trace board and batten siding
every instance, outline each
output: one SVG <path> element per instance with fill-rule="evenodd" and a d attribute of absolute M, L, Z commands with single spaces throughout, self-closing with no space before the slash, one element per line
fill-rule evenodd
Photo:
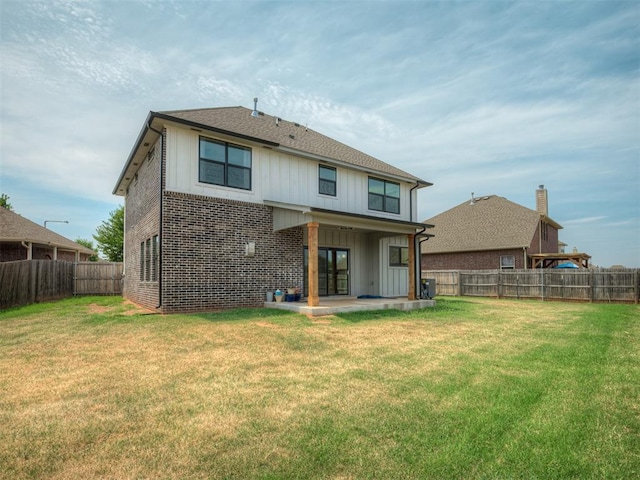
<path fill-rule="evenodd" d="M 388 237 L 380 239 L 381 249 L 380 261 L 381 283 L 382 287 L 381 292 L 381 296 L 402 296 L 408 296 L 409 274 L 408 267 L 391 267 L 389 261 L 389 246 L 408 247 L 408 238 L 405 236 L 398 236 L 396 237 Z"/>
<path fill-rule="evenodd" d="M 349 280 L 349 292 L 351 296 L 370 295 L 395 296 L 406 296 L 408 292 L 408 267 L 389 267 L 389 246 L 408 246 L 408 240 L 406 236 L 384 237 L 378 234 L 353 232 L 330 229 L 320 229 L 318 237 L 318 243 L 320 247 L 345 249 L 349 250 L 350 271 Z M 303 242 L 307 245 L 306 231 Z"/>
<path fill-rule="evenodd" d="M 320 229 L 318 235 L 318 242 L 319 246 L 325 248 L 344 249 L 349 251 L 349 294 L 353 296 L 377 294 L 378 286 L 376 280 L 377 279 L 376 264 L 372 259 L 378 257 L 378 242 L 371 239 L 369 235 L 364 233 L 344 231 L 332 229 Z M 304 245 L 308 245 L 307 234 L 305 230 L 303 241 Z"/>
<path fill-rule="evenodd" d="M 222 136 L 207 135 L 173 126 L 166 126 L 166 139 L 167 145 L 166 190 L 170 191 L 256 203 L 262 203 L 266 200 L 398 220 L 413 221 L 410 217 L 410 196 L 413 195 L 413 204 L 417 203 L 417 193 L 410 191 L 413 183 L 401 182 L 400 215 L 368 210 L 368 180 L 369 176 L 385 179 L 384 175 L 370 174 L 362 171 L 331 165 L 337 169 L 337 193 L 335 197 L 318 194 L 318 165 L 323 162 L 300 157 L 257 145 Z M 251 191 L 205 184 L 198 182 L 199 142 L 200 135 L 252 148 L 252 187 Z"/>

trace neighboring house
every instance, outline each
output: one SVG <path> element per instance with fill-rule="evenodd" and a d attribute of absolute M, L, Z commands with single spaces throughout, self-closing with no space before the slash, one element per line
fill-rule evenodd
<path fill-rule="evenodd" d="M 425 221 L 435 226 L 431 231 L 435 236 L 421 244 L 422 270 L 464 270 L 530 268 L 540 266 L 546 267 L 555 265 L 560 260 L 570 260 L 583 267 L 588 266 L 589 256 L 584 254 L 566 255 L 559 252 L 558 231 L 563 227 L 548 216 L 548 193 L 542 184 L 536 192 L 536 210 L 529 209 L 496 195 L 474 197 L 455 207 Z"/>
<path fill-rule="evenodd" d="M 432 184 L 296 123 L 242 107 L 231 107 L 149 113 L 112 193 L 125 197 L 125 268 L 124 297 L 162 312 L 201 311 L 240 306 L 261 306 L 270 290 L 300 288 L 310 306 L 317 306 L 322 296 L 339 295 L 407 296 L 414 300 L 417 289 L 418 240 L 428 226 L 417 222 L 417 190 Z"/>
<path fill-rule="evenodd" d="M 0 262 L 37 259 L 61 260 L 74 262 L 87 261 L 90 256 L 96 254 L 92 250 L 66 238 L 15 213 L 0 206 Z"/>

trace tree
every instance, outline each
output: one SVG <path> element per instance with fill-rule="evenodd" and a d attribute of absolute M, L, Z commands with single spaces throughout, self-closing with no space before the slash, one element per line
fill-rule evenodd
<path fill-rule="evenodd" d="M 9 202 L 9 196 L 3 193 L 1 194 L 0 195 L 0 207 L 3 207 L 11 211 L 13 211 L 13 207 L 12 206 Z"/>
<path fill-rule="evenodd" d="M 124 206 L 120 206 L 115 210 L 110 213 L 110 218 L 104 221 L 97 229 L 93 237 L 97 243 L 97 247 L 106 259 L 113 262 L 123 262 L 124 228 Z"/>
<path fill-rule="evenodd" d="M 79 238 L 75 240 L 75 242 L 81 245 L 94 251 L 95 251 L 95 248 L 92 241 L 87 239 L 86 239 Z M 97 254 L 94 254 L 89 256 L 88 260 L 94 262 L 98 262 L 99 258 Z"/>

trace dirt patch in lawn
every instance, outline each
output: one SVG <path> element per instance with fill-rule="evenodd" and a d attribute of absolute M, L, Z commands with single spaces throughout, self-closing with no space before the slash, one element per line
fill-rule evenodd
<path fill-rule="evenodd" d="M 123 300 L 122 304 L 127 309 L 122 312 L 122 315 L 128 316 L 139 315 L 157 314 L 157 312 L 146 308 L 136 304 L 128 300 Z M 119 307 L 111 306 L 103 306 L 93 303 L 88 305 L 88 309 L 89 313 L 94 314 L 102 314 L 113 311 Z"/>
<path fill-rule="evenodd" d="M 88 306 L 89 313 L 96 314 L 101 314 L 113 310 L 113 307 L 101 306 L 98 305 L 94 303 L 93 303 Z"/>

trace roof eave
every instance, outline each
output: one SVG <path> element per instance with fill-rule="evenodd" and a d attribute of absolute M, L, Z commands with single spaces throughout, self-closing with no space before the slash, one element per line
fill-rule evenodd
<path fill-rule="evenodd" d="M 3 237 L 5 238 L 0 238 L 0 242 L 11 243 L 20 243 L 24 242 L 39 245 L 45 245 L 49 247 L 70 251 L 78 252 L 86 254 L 93 255 L 97 253 L 85 247 L 77 248 L 72 246 L 60 244 L 61 243 L 47 241 L 40 239 L 36 239 L 28 237 Z"/>
<path fill-rule="evenodd" d="M 563 229 L 563 227 L 558 223 L 549 217 L 545 215 L 541 214 L 541 219 L 552 226 L 558 230 Z"/>
<path fill-rule="evenodd" d="M 150 111 L 142 128 L 131 151 L 112 192 L 112 194 L 117 195 L 123 196 L 125 192 L 117 193 L 121 186 L 125 177 L 126 173 L 130 166 L 136 154 L 143 142 L 146 135 L 150 130 L 150 124 L 152 123 L 155 113 L 155 112 Z"/>
<path fill-rule="evenodd" d="M 530 245 L 523 245 L 519 246 L 508 246 L 494 247 L 471 249 L 443 250 L 432 251 L 426 252 L 423 251 L 422 253 L 429 254 L 458 253 L 470 253 L 477 252 L 496 251 L 515 250 L 526 249 L 530 248 Z"/>
<path fill-rule="evenodd" d="M 422 188 L 434 185 L 433 184 L 424 180 L 409 175 L 407 176 L 402 176 L 362 166 L 313 153 L 281 145 L 274 148 L 275 150 L 305 158 L 320 161 L 328 164 L 359 171 L 409 183 L 417 183 L 421 189 Z"/>

